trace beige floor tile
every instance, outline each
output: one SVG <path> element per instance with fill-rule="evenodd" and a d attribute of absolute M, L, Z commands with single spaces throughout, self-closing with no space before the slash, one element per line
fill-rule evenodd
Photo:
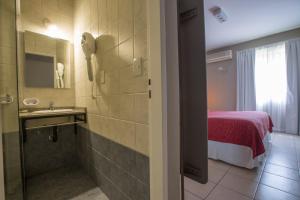
<path fill-rule="evenodd" d="M 221 180 L 220 185 L 221 185 L 236 192 L 240 193 L 251 198 L 253 198 L 255 194 L 258 184 L 258 182 L 252 181 L 248 179 L 235 175 L 229 173 Z"/>
<path fill-rule="evenodd" d="M 224 177 L 227 172 L 227 170 L 222 169 L 211 166 L 208 166 L 208 179 L 213 182 L 216 183 L 217 183 Z"/>
<path fill-rule="evenodd" d="M 224 162 L 211 159 L 208 159 L 208 167 L 211 167 L 209 166 L 217 168 L 221 170 L 227 171 L 233 166 Z"/>
<path fill-rule="evenodd" d="M 284 167 L 281 166 L 268 163 L 265 167 L 264 170 L 266 172 L 276 175 L 291 179 L 298 181 L 300 180 L 299 174 L 297 170 L 292 169 Z"/>
<path fill-rule="evenodd" d="M 279 159 L 283 162 L 296 162 L 297 160 L 297 153 L 295 149 L 295 151 L 291 150 L 287 152 L 276 150 L 273 149 L 270 154 L 269 157 L 269 159 Z"/>
<path fill-rule="evenodd" d="M 185 200 L 201 200 L 203 199 L 187 191 L 186 190 L 184 194 Z"/>
<path fill-rule="evenodd" d="M 263 164 L 261 167 L 252 169 L 248 169 L 239 167 L 232 167 L 228 172 L 228 173 L 233 174 L 239 176 L 243 178 L 250 179 L 248 180 L 259 182 L 260 178 L 262 174 L 262 172 Z"/>
<path fill-rule="evenodd" d="M 272 145 L 277 146 L 289 146 L 293 144 L 293 139 L 291 138 L 289 138 L 285 136 L 277 136 L 274 138 L 272 138 Z"/>
<path fill-rule="evenodd" d="M 184 184 L 185 190 L 191 193 L 192 193 L 197 196 L 203 198 L 203 199 L 207 197 L 210 192 L 212 191 L 216 184 L 210 181 L 206 184 L 201 184 L 186 177 L 184 179 Z"/>
<path fill-rule="evenodd" d="M 225 188 L 219 185 L 218 185 L 208 197 L 207 200 L 249 200 L 251 199 L 243 195 L 233 191 Z"/>
<path fill-rule="evenodd" d="M 278 146 L 272 145 L 271 151 L 273 152 L 271 153 L 279 153 L 283 154 L 282 153 L 287 155 L 294 156 L 296 155 L 296 147 L 295 149 L 294 145 L 284 145 Z"/>
<path fill-rule="evenodd" d="M 261 183 L 271 187 L 276 188 L 283 191 L 296 195 L 300 197 L 300 182 L 289 179 L 279 176 L 274 175 L 266 172 L 264 172 L 261 179 Z"/>
<path fill-rule="evenodd" d="M 255 200 L 300 200 L 300 178 L 299 174 L 300 158 L 300 147 L 296 146 L 300 143 L 300 137 L 277 133 L 272 135 L 272 144 L 266 159 L 267 161 L 258 168 L 251 170 L 234 166 L 220 161 L 209 159 L 208 162 L 209 183 L 204 185 L 187 178 L 185 178 L 185 188 L 187 192 L 185 196 L 187 200 L 196 200 L 200 199 L 215 200 L 242 200 L 253 199 L 255 196 Z"/>
<path fill-rule="evenodd" d="M 282 191 L 262 184 L 260 184 L 257 190 L 256 197 L 255 195 L 255 200 L 265 200 L 269 199 L 274 200 L 300 200 L 300 198 L 288 193 Z"/>
<path fill-rule="evenodd" d="M 285 167 L 287 167 L 293 169 L 298 169 L 297 157 L 292 157 L 287 154 L 281 153 L 276 153 L 272 152 L 270 156 L 268 157 L 267 162 L 268 163 L 279 165 Z"/>

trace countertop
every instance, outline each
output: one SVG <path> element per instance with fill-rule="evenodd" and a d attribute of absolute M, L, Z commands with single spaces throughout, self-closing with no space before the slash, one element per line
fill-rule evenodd
<path fill-rule="evenodd" d="M 27 112 L 23 110 L 20 110 L 19 114 L 19 118 L 22 119 L 31 118 L 41 118 L 45 117 L 45 118 L 49 117 L 53 117 L 68 116 L 82 114 L 86 114 L 86 108 L 82 108 L 76 107 L 77 108 L 72 108 L 68 107 L 70 108 L 54 108 L 54 110 L 49 112 L 45 113 L 35 113 L 35 111 L 45 110 L 49 110 L 47 109 L 36 109 L 32 110 L 32 109 L 27 111 Z M 60 110 L 63 109 L 72 109 L 72 111 L 58 111 L 56 112 L 55 110 Z"/>

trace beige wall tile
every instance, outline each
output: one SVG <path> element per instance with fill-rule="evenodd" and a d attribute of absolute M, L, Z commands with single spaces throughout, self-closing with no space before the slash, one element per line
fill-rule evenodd
<path fill-rule="evenodd" d="M 1 46 L 11 47 L 15 48 L 16 44 L 15 31 L 15 17 L 13 7 L 13 5 L 10 5 L 8 4 L 14 1 L 2 1 L 0 5 L 0 22 L 1 30 L 6 30 L 4 31 L 0 31 L 0 42 Z M 11 7 L 12 7 L 10 11 L 10 9 L 7 9 Z"/>
<path fill-rule="evenodd" d="M 111 140 L 115 141 L 114 136 L 111 132 L 111 119 L 106 117 L 100 117 L 99 115 L 98 119 L 100 120 L 97 121 L 99 128 L 99 132 L 97 133 Z"/>
<path fill-rule="evenodd" d="M 111 122 L 111 134 L 113 135 L 113 139 L 117 142 L 132 149 L 135 149 L 135 124 L 130 122 L 120 120 L 112 119 Z"/>
<path fill-rule="evenodd" d="M 58 8 L 59 8 L 59 4 L 58 0 L 42 0 L 42 6 L 44 11 L 47 10 L 51 9 L 51 10 L 55 11 L 59 11 Z"/>
<path fill-rule="evenodd" d="M 109 108 L 109 116 L 115 118 L 119 119 L 120 117 L 120 102 L 121 104 L 120 96 L 122 95 L 113 95 L 109 97 L 109 103 L 110 101 Z"/>
<path fill-rule="evenodd" d="M 103 57 L 104 53 L 105 53 L 109 50 L 115 47 L 116 41 L 114 37 L 114 36 L 106 34 L 102 34 L 101 32 L 101 28 L 99 26 L 99 37 L 96 38 L 96 42 L 97 50 L 96 54 L 99 59 Z M 117 53 L 116 55 L 118 55 Z"/>
<path fill-rule="evenodd" d="M 58 6 L 59 10 L 64 10 L 65 14 L 66 12 L 68 16 L 73 16 L 74 10 L 74 0 L 59 0 L 58 2 Z"/>
<path fill-rule="evenodd" d="M 82 97 L 86 97 L 86 88 L 85 84 L 86 86 L 86 80 L 85 82 L 83 78 L 82 81 L 76 82 L 75 85 L 75 92 L 76 96 Z"/>
<path fill-rule="evenodd" d="M 108 116 L 109 108 L 109 100 L 104 97 L 100 96 L 98 96 L 95 98 L 87 97 L 86 100 L 86 105 L 88 113 L 104 116 Z"/>
<path fill-rule="evenodd" d="M 107 0 L 98 0 L 98 5 L 99 9 L 98 16 L 99 29 L 99 33 L 100 35 L 103 34 L 107 34 L 108 18 L 108 10 L 106 9 L 107 7 Z"/>
<path fill-rule="evenodd" d="M 87 117 L 89 131 L 90 130 L 96 133 L 100 132 L 99 131 L 98 128 L 99 127 L 98 124 L 100 122 L 97 122 L 96 115 L 92 114 L 88 114 Z"/>
<path fill-rule="evenodd" d="M 133 37 L 133 0 L 119 0 L 119 39 L 119 43 L 120 43 Z"/>
<path fill-rule="evenodd" d="M 75 103 L 77 107 L 87 107 L 86 102 L 86 97 L 76 97 L 76 99 Z"/>
<path fill-rule="evenodd" d="M 103 71 L 101 67 L 98 67 L 95 73 L 96 79 L 96 83 L 97 95 L 103 96 L 106 95 L 115 95 L 119 94 L 120 90 L 120 74 L 119 70 L 109 70 L 111 71 L 104 70 Z"/>
<path fill-rule="evenodd" d="M 17 80 L 16 65 L 12 65 L 2 64 L 0 66 L 2 69 L 0 70 L 4 72 L 0 74 L 0 93 L 3 94 L 9 94 L 13 96 L 15 98 L 17 98 Z"/>
<path fill-rule="evenodd" d="M 5 29 L 5 31 L 0 31 L 0 42 L 1 46 L 6 47 L 15 47 L 15 36 L 14 34 L 15 28 L 13 23 L 11 26 L 8 26 L 2 29 Z"/>
<path fill-rule="evenodd" d="M 12 81 L 16 82 L 16 65 L 6 64 L 0 64 L 0 74 L 3 74 L 0 76 L 0 80 L 4 81 L 5 82 L 9 82 L 4 85 L 9 86 L 10 86 Z M 17 84 L 12 84 L 15 85 Z"/>
<path fill-rule="evenodd" d="M 12 95 L 15 99 L 14 103 L 3 106 L 1 114 L 2 116 L 2 132 L 4 133 L 15 132 L 19 130 L 18 121 L 18 101 L 16 100 L 17 96 L 17 88 L 16 55 L 16 43 L 15 20 L 15 12 L 14 1 L 0 0 L 0 29 L 2 33 L 0 35 L 0 95 L 7 94 Z"/>
<path fill-rule="evenodd" d="M 146 28 L 144 31 L 141 31 L 134 36 L 134 57 L 137 58 L 142 58 L 142 60 L 146 60 L 148 59 L 148 55 L 147 34 Z"/>
<path fill-rule="evenodd" d="M 18 117 L 18 110 L 17 101 L 15 101 L 15 103 L 7 105 L 2 108 L 2 125 L 3 133 L 17 132 L 19 130 Z"/>
<path fill-rule="evenodd" d="M 116 47 L 100 55 L 101 58 L 102 56 L 102 60 L 100 60 L 99 70 L 113 70 L 118 69 L 120 61 L 119 62 L 118 51 L 118 47 Z"/>
<path fill-rule="evenodd" d="M 29 12 L 31 8 L 31 11 L 38 12 L 42 12 L 42 0 L 22 0 L 20 1 L 21 5 L 21 12 Z"/>
<path fill-rule="evenodd" d="M 109 22 L 107 26 L 107 30 L 106 34 L 112 37 L 113 41 L 114 42 L 110 44 L 112 45 L 108 47 L 110 48 L 115 47 L 118 45 L 119 37 L 119 27 L 117 22 L 111 22 L 111 23 Z"/>
<path fill-rule="evenodd" d="M 133 95 L 121 95 L 120 98 L 120 119 L 126 120 L 129 121 L 134 121 L 134 111 L 133 113 L 135 106 L 135 96 Z"/>
<path fill-rule="evenodd" d="M 125 67 L 131 65 L 133 61 L 133 39 L 131 38 L 127 40 L 120 44 L 119 49 L 119 55 L 120 63 L 120 67 Z"/>
<path fill-rule="evenodd" d="M 74 19 L 75 29 L 74 35 L 75 39 L 76 90 L 76 104 L 87 105 L 89 116 L 89 128 L 99 134 L 118 143 L 122 144 L 143 154 L 148 155 L 149 142 L 148 135 L 148 98 L 147 94 L 148 86 L 148 64 L 147 60 L 148 48 L 147 39 L 146 0 L 137 1 L 133 0 L 91 0 L 91 5 L 94 4 L 90 15 L 84 13 L 84 8 L 90 7 L 89 2 L 77 1 L 75 5 Z M 96 97 L 94 100 L 90 91 L 91 84 L 87 79 L 86 62 L 81 50 L 79 37 L 86 29 L 84 23 L 88 23 L 88 28 L 96 38 L 96 63 L 94 63 L 96 84 Z M 133 57 L 141 57 L 143 62 L 142 73 L 139 77 L 134 75 L 132 69 Z M 105 81 L 101 81 L 101 73 L 105 71 Z M 98 10 L 94 9 L 97 3 Z M 98 20 L 98 32 L 96 23 Z"/>
<path fill-rule="evenodd" d="M 108 22 L 112 24 L 114 24 L 118 22 L 119 10 L 119 0 L 107 0 L 106 9 L 107 7 L 107 12 L 108 12 L 107 14 Z"/>
<path fill-rule="evenodd" d="M 134 0 L 134 34 L 136 34 L 147 29 L 147 1 L 145 0 Z"/>
<path fill-rule="evenodd" d="M 98 5 L 98 0 L 90 0 L 90 21 L 91 25 L 97 25 L 97 30 L 98 28 L 98 8 L 99 10 Z M 98 33 L 98 30 L 97 31 Z"/>
<path fill-rule="evenodd" d="M 136 124 L 136 150 L 141 153 L 145 155 L 149 155 L 149 129 L 148 125 L 140 124 Z"/>
<path fill-rule="evenodd" d="M 149 111 L 148 104 L 149 100 L 148 98 L 148 94 L 136 94 L 135 97 L 134 114 L 135 112 L 135 121 L 140 123 L 147 124 L 148 124 L 148 109 Z"/>
<path fill-rule="evenodd" d="M 132 66 L 125 68 L 120 70 L 120 74 L 122 74 L 122 76 L 120 78 L 120 89 L 121 93 L 140 93 L 147 92 L 148 88 L 148 77 L 147 66 L 147 62 L 144 62 L 143 64 L 142 75 L 140 76 L 134 76 L 132 69 Z"/>
<path fill-rule="evenodd" d="M 14 1 L 7 1 L 2 0 L 1 2 L 0 0 L 0 21 L 1 29 L 7 30 L 5 29 L 15 25 L 15 14 Z M 12 40 L 10 44 L 15 44 L 15 40 Z M 15 36 L 15 33 L 11 33 L 14 34 Z"/>

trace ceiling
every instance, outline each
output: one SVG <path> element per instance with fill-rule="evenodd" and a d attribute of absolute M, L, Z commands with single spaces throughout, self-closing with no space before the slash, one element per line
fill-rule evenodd
<path fill-rule="evenodd" d="M 294 29 L 300 27 L 300 0 L 205 0 L 205 18 L 206 40 L 206 46 L 207 50 L 211 50 L 240 43 L 273 34 Z M 227 21 L 223 23 L 219 23 L 209 10 L 210 9 L 216 6 L 221 7 L 227 15 Z"/>

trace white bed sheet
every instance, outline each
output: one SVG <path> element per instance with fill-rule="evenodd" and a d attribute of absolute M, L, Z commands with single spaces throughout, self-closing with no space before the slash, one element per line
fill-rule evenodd
<path fill-rule="evenodd" d="M 239 145 L 208 140 L 208 158 L 211 158 L 216 160 L 220 160 L 228 163 L 234 165 L 251 169 L 259 166 L 261 162 L 264 158 L 265 154 L 268 150 L 270 141 L 271 141 L 271 134 L 268 133 L 264 139 L 263 143 L 265 148 L 265 153 L 260 155 L 253 159 L 252 149 L 250 147 Z"/>

